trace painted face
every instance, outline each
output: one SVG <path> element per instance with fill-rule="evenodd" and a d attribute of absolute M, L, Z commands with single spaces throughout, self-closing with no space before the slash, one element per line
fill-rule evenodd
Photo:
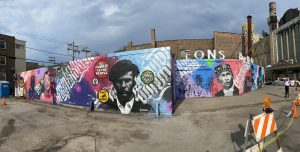
<path fill-rule="evenodd" d="M 197 75 L 196 78 L 196 83 L 199 85 L 201 85 L 203 81 L 203 77 L 202 79 L 201 75 Z"/>
<path fill-rule="evenodd" d="M 24 80 L 22 78 L 19 83 L 20 87 L 23 88 L 24 86 Z"/>
<path fill-rule="evenodd" d="M 50 78 L 48 74 L 45 74 L 44 77 L 44 86 L 46 91 L 49 91 L 50 89 Z"/>
<path fill-rule="evenodd" d="M 221 85 L 226 89 L 228 89 L 232 87 L 233 83 L 233 76 L 231 72 L 232 71 L 223 71 L 223 73 L 222 71 L 218 77 L 218 80 Z"/>
<path fill-rule="evenodd" d="M 134 80 L 132 71 L 127 72 L 125 75 L 121 76 L 123 77 L 118 78 L 116 82 L 114 82 L 114 87 L 115 87 L 119 98 L 122 97 L 128 98 L 129 97 L 132 95 L 132 89 L 135 84 L 134 85 Z"/>

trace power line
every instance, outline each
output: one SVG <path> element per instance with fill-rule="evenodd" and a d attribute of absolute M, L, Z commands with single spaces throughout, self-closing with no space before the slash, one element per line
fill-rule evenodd
<path fill-rule="evenodd" d="M 35 34 L 27 32 L 19 31 L 12 32 L 12 30 L 10 30 L 8 26 L 2 25 L 0 25 L 0 29 L 1 28 L 6 31 L 10 33 L 14 33 L 22 35 L 36 39 L 41 40 L 47 41 L 50 42 L 56 42 L 65 44 L 69 44 L 67 45 L 69 46 L 73 45 L 66 42 L 55 39 L 43 36 L 39 36 Z M 83 49 L 82 51 L 86 53 L 86 57 L 87 57 L 87 53 L 91 52 L 90 51 L 85 49 L 88 47 L 81 45 L 76 45 L 73 51 L 72 51 L 72 55 L 68 55 L 64 54 L 50 52 L 43 50 L 30 47 L 26 47 L 26 48 L 38 51 L 47 53 L 60 55 L 67 56 L 73 56 L 73 57 L 73 61 L 75 59 L 80 59 L 79 55 L 80 51 L 78 51 L 78 46 L 82 47 Z M 77 53 L 78 53 L 78 57 L 75 57 L 74 54 L 75 56 L 74 52 Z M 72 50 L 72 46 L 70 49 L 68 46 L 68 51 Z"/>
<path fill-rule="evenodd" d="M 70 57 L 71 55 L 64 54 L 52 52 L 46 51 L 44 50 L 31 47 L 26 47 L 28 46 L 24 47 L 27 48 L 31 50 L 42 52 L 50 54 L 56 54 L 57 55 Z M 16 43 L 5 42 L 7 43 L 5 44 L 15 45 Z"/>
<path fill-rule="evenodd" d="M 25 48 L 27 48 L 31 50 L 42 52 L 50 54 L 53 54 L 63 56 L 71 57 L 73 55 L 68 54 L 64 54 L 52 52 L 47 51 L 40 49 L 35 48 L 26 46 Z M 74 54 L 74 52 L 79 54 L 81 52 L 79 51 L 78 50 L 78 46 L 76 46 L 74 45 L 73 60 L 76 59 L 81 59 L 80 57 L 76 57 Z M 17 44 L 15 43 L 11 43 L 6 41 L 6 44 L 15 45 Z M 70 45 L 69 43 L 68 45 Z"/>
<path fill-rule="evenodd" d="M 27 32 L 22 31 L 18 31 L 12 32 L 13 31 L 9 29 L 9 27 L 4 25 L 0 25 L 0 29 L 1 28 L 6 31 L 10 33 L 14 33 L 19 34 L 24 36 L 29 37 L 36 39 L 45 41 L 55 43 L 59 43 L 68 44 L 68 42 L 59 40 L 52 38 L 48 37 L 35 34 Z M 77 46 L 84 47 L 86 46 L 80 45 Z"/>
<path fill-rule="evenodd" d="M 64 56 L 68 56 L 68 57 L 72 55 L 61 54 L 59 53 L 50 52 L 39 49 L 35 48 L 27 47 L 26 48 L 33 50 L 42 52 L 52 54 L 60 55 Z"/>
<path fill-rule="evenodd" d="M 62 41 L 55 39 L 43 36 L 39 36 L 35 34 L 27 32 L 19 31 L 14 31 L 14 32 L 7 27 L 8 26 L 0 25 L 0 29 L 1 28 L 6 31 L 10 33 L 14 33 L 19 34 L 24 36 L 29 37 L 40 40 L 42 40 L 54 43 L 62 43 L 67 44 L 67 42 Z"/>
<path fill-rule="evenodd" d="M 0 56 L 4 56 L 10 58 L 11 59 L 15 59 L 13 60 L 17 59 L 26 60 L 38 62 L 48 63 L 52 63 L 53 64 L 52 62 L 43 61 L 32 59 L 27 59 L 18 57 L 14 57 L 2 54 L 0 54 Z"/>

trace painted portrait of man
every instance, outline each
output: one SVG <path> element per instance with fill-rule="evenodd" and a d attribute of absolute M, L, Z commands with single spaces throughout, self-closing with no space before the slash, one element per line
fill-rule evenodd
<path fill-rule="evenodd" d="M 132 111 L 136 112 L 140 112 L 142 108 L 143 109 L 149 109 L 153 108 L 149 105 L 143 103 L 136 98 L 135 99 L 134 88 L 136 85 L 137 76 L 139 75 L 139 71 L 138 67 L 129 60 L 121 60 L 112 66 L 112 67 L 109 73 L 109 79 L 113 84 L 112 91 L 111 89 L 110 96 L 111 100 L 104 104 L 106 104 L 111 107 L 114 108 L 118 109 L 122 114 L 128 114 Z"/>
<path fill-rule="evenodd" d="M 215 72 L 218 82 L 223 88 L 223 89 L 218 92 L 217 93 L 215 96 L 228 96 L 239 95 L 239 89 L 234 85 L 233 80 L 234 77 L 233 76 L 232 70 L 229 64 L 224 64 L 220 65 L 219 64 L 216 68 L 215 66 Z"/>

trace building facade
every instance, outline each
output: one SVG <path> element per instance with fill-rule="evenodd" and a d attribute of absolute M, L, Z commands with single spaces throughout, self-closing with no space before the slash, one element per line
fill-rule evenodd
<path fill-rule="evenodd" d="M 274 9 L 271 9 L 272 6 L 276 8 L 274 2 L 270 2 L 270 15 L 269 19 L 270 37 L 269 35 L 270 43 L 270 64 L 272 67 L 267 70 L 273 78 L 282 77 L 283 75 L 287 75 L 293 79 L 300 79 L 300 12 L 298 8 L 292 9 L 287 10 L 282 17 L 279 22 L 271 23 L 277 21 L 273 16 L 276 14 L 276 9 L 274 14 Z"/>
<path fill-rule="evenodd" d="M 14 87 L 14 73 L 26 71 L 26 42 L 24 41 L 15 39 L 15 37 L 7 35 L 1 34 L 0 35 L 0 80 L 4 80 L 10 82 L 10 88 L 13 89 Z"/>
<path fill-rule="evenodd" d="M 27 71 L 39 68 L 39 67 L 38 63 L 32 62 L 26 62 L 26 71 Z"/>
<path fill-rule="evenodd" d="M 26 71 L 26 59 L 25 61 L 26 57 L 26 42 L 22 40 L 17 40 L 16 38 L 15 43 L 15 58 L 16 56 L 15 63 L 15 72 L 17 73 L 21 72 Z"/>
<path fill-rule="evenodd" d="M 14 61 L 15 53 L 15 37 L 6 35 L 0 34 L 0 80 L 5 80 L 9 82 L 10 82 L 10 88 L 13 88 L 13 76 L 15 72 L 15 59 Z"/>
<path fill-rule="evenodd" d="M 270 60 L 270 47 L 269 36 L 264 37 L 260 38 L 260 40 L 254 44 L 253 49 L 253 54 L 252 58 L 255 64 L 257 64 L 261 66 L 265 67 L 269 65 L 270 65 L 271 61 Z"/>
<path fill-rule="evenodd" d="M 297 8 L 295 9 L 288 9 L 280 20 L 278 28 L 272 31 L 272 35 L 271 40 L 276 43 L 273 43 L 272 54 L 272 58 L 273 64 L 275 64 L 282 60 L 294 60 L 295 62 L 300 61 L 300 17 L 299 12 L 300 12 Z"/>
<path fill-rule="evenodd" d="M 198 50 L 202 50 L 205 52 L 208 50 L 223 50 L 226 58 L 238 58 L 238 54 L 242 49 L 242 45 L 241 34 L 225 32 L 214 32 L 214 37 L 211 39 L 191 39 L 171 40 L 157 41 L 155 35 L 155 30 L 151 28 L 151 42 L 146 44 L 137 45 L 133 45 L 133 43 L 131 40 L 128 44 L 126 48 L 125 46 L 125 51 L 133 50 L 137 50 L 149 48 L 163 47 L 170 46 L 173 58 L 177 59 L 186 58 L 186 53 L 190 54 L 190 58 L 193 58 L 193 54 Z M 206 56 L 206 54 L 204 58 L 208 57 Z"/>

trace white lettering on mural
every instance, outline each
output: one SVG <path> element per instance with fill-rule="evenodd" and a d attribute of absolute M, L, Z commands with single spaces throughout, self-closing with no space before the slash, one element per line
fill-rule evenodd
<path fill-rule="evenodd" d="M 148 55 L 144 58 L 143 65 L 143 69 L 148 69 L 154 72 L 155 71 L 160 70 L 154 74 L 155 76 L 154 82 L 150 84 L 144 85 L 139 87 L 137 93 L 136 91 L 136 96 L 144 103 L 149 103 L 155 101 L 159 101 L 162 97 L 167 89 L 171 86 L 170 81 L 171 83 L 171 65 L 164 65 L 168 62 L 169 62 L 170 58 L 167 53 L 162 51 L 163 52 L 152 53 L 146 54 Z"/>
<path fill-rule="evenodd" d="M 56 86 L 57 92 L 57 97 L 58 101 L 63 103 L 69 99 L 70 99 L 70 92 L 73 86 L 78 82 L 80 82 L 85 73 L 91 66 L 90 64 L 94 61 L 94 57 L 90 58 L 81 60 L 71 61 L 66 67 L 61 69 L 62 75 L 63 76 L 59 79 L 57 87 Z M 76 79 L 79 78 L 79 80 Z"/>
<path fill-rule="evenodd" d="M 223 50 L 221 50 L 217 52 L 216 50 L 212 50 L 212 52 L 209 48 L 206 52 L 208 60 L 209 59 L 217 59 L 217 54 L 218 56 L 218 58 L 221 59 L 225 59 L 225 55 Z M 203 59 L 205 55 L 204 51 L 202 50 L 196 50 L 194 53 L 194 58 L 199 59 Z M 192 51 L 189 50 L 187 50 L 185 51 L 186 55 L 185 54 L 186 59 L 190 59 L 189 57 L 191 56 L 190 52 Z"/>
<path fill-rule="evenodd" d="M 108 64 L 103 63 L 99 63 L 99 65 L 95 66 L 95 68 L 97 71 L 96 70 L 96 75 L 103 75 L 103 74 L 107 75 L 108 74 L 107 67 L 108 69 Z"/>
<path fill-rule="evenodd" d="M 141 87 L 138 92 L 138 96 L 137 97 L 144 103 L 150 102 L 151 101 L 146 101 L 150 98 L 151 98 L 155 100 L 159 100 L 162 98 L 162 94 L 163 96 L 165 90 L 170 87 L 170 82 L 171 70 L 170 66 L 166 65 L 164 65 L 156 75 L 157 76 L 154 82 L 154 83 L 149 84 Z"/>
<path fill-rule="evenodd" d="M 191 71 L 201 68 L 205 68 L 206 66 L 206 64 L 202 62 L 198 62 L 198 60 L 196 59 L 193 59 L 189 60 L 177 60 L 175 64 L 178 66 L 175 66 L 176 70 L 179 71 Z"/>

